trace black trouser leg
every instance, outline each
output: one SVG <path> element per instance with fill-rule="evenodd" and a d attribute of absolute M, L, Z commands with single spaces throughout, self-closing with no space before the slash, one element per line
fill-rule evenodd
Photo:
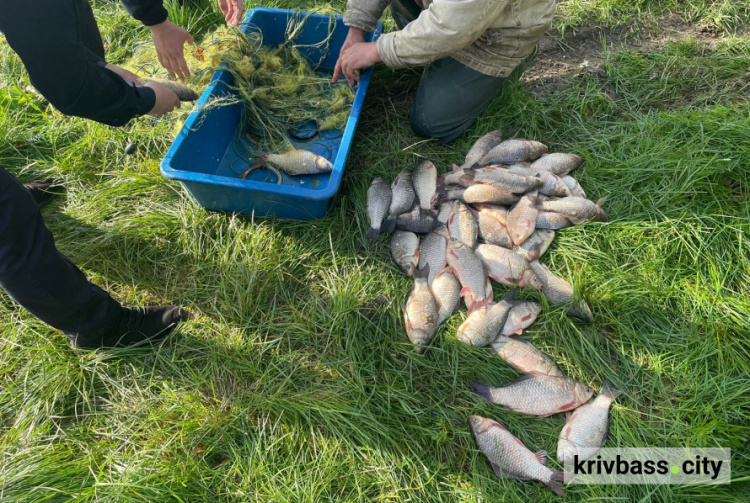
<path fill-rule="evenodd" d="M 56 249 L 53 238 L 43 221 L 42 214 L 31 196 L 16 179 L 0 167 L 0 286 L 23 307 L 43 321 L 65 333 L 72 340 L 98 340 L 114 328 L 123 312 L 123 308 L 103 290 L 88 281 L 83 273 Z"/>
<path fill-rule="evenodd" d="M 88 0 L 75 0 L 76 17 L 79 39 L 87 48 L 102 59 L 105 60 L 105 51 L 100 31 L 95 19 L 93 12 Z"/>
<path fill-rule="evenodd" d="M 524 64 L 519 65 L 508 78 L 489 76 L 470 68 L 449 57 L 435 61 L 426 67 L 422 76 L 416 98 L 413 104 L 410 117 L 412 127 L 417 134 L 426 138 L 435 138 L 441 143 L 450 143 L 462 135 L 465 130 L 469 128 L 484 111 L 507 83 L 518 79 L 525 68 Z"/>

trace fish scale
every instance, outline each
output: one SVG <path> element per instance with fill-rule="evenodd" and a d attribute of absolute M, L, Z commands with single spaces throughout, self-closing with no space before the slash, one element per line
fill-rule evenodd
<path fill-rule="evenodd" d="M 460 295 L 461 287 L 460 283 L 450 270 L 447 266 L 434 277 L 431 288 L 434 298 L 435 298 L 438 311 L 438 326 L 446 320 L 458 309 L 460 302 Z"/>
<path fill-rule="evenodd" d="M 446 256 L 448 265 L 459 280 L 462 286 L 462 294 L 466 291 L 471 292 L 474 303 L 483 301 L 486 297 L 486 280 L 487 276 L 483 265 L 481 261 L 468 246 L 455 239 L 451 238 L 449 241 Z"/>
<path fill-rule="evenodd" d="M 475 248 L 477 241 L 478 227 L 475 219 L 468 206 L 459 201 L 455 201 L 448 220 L 448 227 L 450 232 L 450 236 L 462 242 L 470 248 Z"/>
<path fill-rule="evenodd" d="M 402 170 L 392 184 L 392 198 L 389 210 L 389 219 L 395 219 L 399 215 L 410 210 L 413 206 L 416 195 L 414 191 L 411 173 L 407 170 Z"/>
<path fill-rule="evenodd" d="M 477 444 L 492 465 L 494 471 L 499 478 L 514 478 L 522 480 L 536 480 L 545 484 L 559 496 L 565 496 L 565 492 L 559 482 L 563 480 L 563 473 L 549 469 L 545 464 L 547 455 L 545 451 L 532 452 L 518 439 L 496 421 L 478 416 L 470 416 L 469 422 Z"/>
<path fill-rule="evenodd" d="M 430 210 L 435 202 L 435 198 L 437 185 L 437 170 L 433 163 L 427 159 L 419 163 L 412 176 L 414 188 L 420 207 L 425 210 Z"/>
<path fill-rule="evenodd" d="M 503 135 L 501 130 L 495 130 L 484 135 L 475 142 L 467 153 L 465 160 L 461 168 L 470 168 L 473 166 L 494 147 L 499 144 L 502 140 Z"/>
<path fill-rule="evenodd" d="M 490 150 L 477 164 L 483 166 L 494 164 L 510 164 L 528 161 L 536 159 L 548 151 L 547 146 L 537 141 L 520 139 L 510 139 L 502 142 Z"/>
<path fill-rule="evenodd" d="M 397 265 L 409 276 L 413 276 L 417 269 L 419 254 L 419 239 L 417 235 L 408 231 L 396 230 L 392 236 L 390 246 L 393 258 Z"/>
<path fill-rule="evenodd" d="M 532 191 L 522 197 L 520 201 L 517 203 L 508 211 L 507 224 L 508 231 L 515 246 L 521 245 L 534 231 L 536 227 L 536 222 L 538 214 L 538 210 L 535 205 L 537 195 L 537 191 Z"/>
<path fill-rule="evenodd" d="M 572 462 L 575 456 L 581 461 L 592 458 L 604 444 L 606 440 L 609 421 L 609 410 L 612 403 L 621 393 L 611 388 L 609 383 L 605 383 L 599 395 L 592 401 L 579 407 L 568 419 L 561 432 L 558 443 L 557 458 L 560 463 Z"/>
<path fill-rule="evenodd" d="M 383 178 L 378 176 L 372 182 L 367 191 L 367 207 L 370 224 L 370 227 L 366 235 L 367 239 L 372 242 L 376 239 L 380 233 L 382 224 L 391 201 L 391 189 L 389 184 L 387 184 Z"/>
<path fill-rule="evenodd" d="M 527 328 L 533 324 L 541 310 L 541 305 L 535 302 L 519 301 L 514 304 L 509 313 L 501 333 L 506 336 L 515 335 L 519 335 Z"/>
<path fill-rule="evenodd" d="M 477 212 L 478 234 L 486 243 L 508 248 L 512 248 L 512 242 L 505 223 L 507 222 L 507 209 L 503 207 L 490 205 L 476 205 Z"/>
<path fill-rule="evenodd" d="M 501 405 L 520 413 L 538 416 L 546 416 L 575 409 L 589 400 L 593 393 L 590 387 L 569 377 L 538 374 L 528 374 L 515 381 L 500 387 L 495 387 L 477 382 L 471 383 L 477 394 L 490 402 Z"/>
<path fill-rule="evenodd" d="M 549 302 L 554 305 L 566 304 L 574 300 L 574 290 L 571 284 L 563 279 L 555 275 L 543 264 L 537 261 L 530 261 L 529 265 L 531 269 L 542 284 L 542 291 Z M 587 321 L 593 321 L 593 316 L 589 307 L 582 297 L 576 305 L 570 308 L 568 313 Z"/>
<path fill-rule="evenodd" d="M 420 354 L 435 335 L 438 326 L 437 322 L 438 316 L 435 300 L 427 283 L 427 275 L 429 271 L 429 265 L 423 270 L 417 272 L 413 286 L 408 298 L 404 311 L 404 318 L 407 334 L 410 340 L 416 346 L 415 351 Z"/>
<path fill-rule="evenodd" d="M 478 347 L 486 346 L 496 339 L 503 327 L 507 318 L 508 313 L 512 307 L 512 303 L 505 299 L 495 304 L 482 304 L 478 307 L 470 310 L 469 314 L 463 324 L 459 326 L 458 333 L 458 338 L 467 344 Z"/>
<path fill-rule="evenodd" d="M 493 351 L 516 369 L 524 373 L 545 374 L 555 376 L 562 376 L 561 372 L 554 363 L 551 358 L 529 343 L 510 337 L 501 334 L 491 345 Z"/>
<path fill-rule="evenodd" d="M 418 268 L 422 269 L 429 263 L 428 285 L 432 285 L 434 278 L 446 265 L 446 255 L 447 241 L 449 238 L 448 232 L 445 226 L 439 226 L 422 239 L 419 246 L 419 261 Z"/>

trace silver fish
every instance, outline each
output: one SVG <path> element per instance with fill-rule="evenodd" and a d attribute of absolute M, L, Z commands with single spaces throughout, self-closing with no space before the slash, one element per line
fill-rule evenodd
<path fill-rule="evenodd" d="M 539 211 L 537 218 L 536 227 L 538 229 L 558 230 L 573 226 L 573 224 L 566 216 L 553 212 Z"/>
<path fill-rule="evenodd" d="M 506 227 L 507 219 L 507 210 L 505 207 L 490 205 L 476 205 L 477 213 L 477 220 L 479 232 L 479 236 L 487 243 L 509 248 L 513 246 L 511 238 Z"/>
<path fill-rule="evenodd" d="M 459 280 L 462 286 L 462 296 L 466 292 L 471 292 L 474 304 L 480 303 L 486 299 L 486 280 L 487 276 L 481 260 L 476 256 L 472 250 L 460 241 L 451 238 L 448 243 L 447 252 L 446 256 L 448 265 L 454 274 Z"/>
<path fill-rule="evenodd" d="M 366 234 L 367 239 L 371 242 L 375 241 L 379 235 L 381 230 L 381 225 L 386 214 L 391 201 L 391 188 L 381 176 L 375 177 L 367 191 L 367 209 L 370 223 L 370 227 Z"/>
<path fill-rule="evenodd" d="M 515 338 L 500 335 L 491 345 L 491 349 L 517 370 L 530 374 L 544 374 L 554 376 L 562 376 L 561 372 L 554 363 L 551 358 L 529 343 Z"/>
<path fill-rule="evenodd" d="M 529 164 L 523 163 L 517 163 L 508 167 L 508 170 L 515 173 L 536 177 L 542 180 L 543 184 L 539 189 L 539 193 L 550 196 L 563 197 L 571 196 L 571 191 L 564 181 L 556 175 L 543 169 L 531 169 Z"/>
<path fill-rule="evenodd" d="M 494 293 L 491 281 L 488 276 L 486 279 L 485 293 L 485 297 L 488 304 L 494 303 Z M 467 309 L 471 308 L 474 304 L 474 299 L 472 293 L 469 291 L 463 291 L 462 295 Z"/>
<path fill-rule="evenodd" d="M 437 170 L 433 163 L 427 159 L 419 163 L 412 176 L 415 192 L 421 208 L 425 210 L 430 210 L 435 202 L 437 183 Z"/>
<path fill-rule="evenodd" d="M 523 196 L 519 202 L 509 209 L 507 223 L 508 231 L 515 246 L 520 246 L 535 230 L 538 211 L 535 205 L 537 204 L 537 192 L 533 191 Z"/>
<path fill-rule="evenodd" d="M 552 230 L 544 229 L 537 229 L 534 233 L 519 246 L 513 248 L 514 251 L 528 260 L 531 261 L 537 260 L 543 256 L 553 241 L 556 233 Z"/>
<path fill-rule="evenodd" d="M 585 384 L 568 377 L 542 374 L 527 374 L 513 382 L 500 387 L 495 387 L 479 382 L 472 382 L 471 384 L 477 394 L 490 402 L 501 405 L 520 413 L 539 416 L 547 416 L 557 413 L 572 410 L 587 402 L 593 394 L 593 390 Z"/>
<path fill-rule="evenodd" d="M 551 470 L 545 466 L 547 454 L 544 450 L 533 453 L 518 439 L 496 421 L 478 416 L 470 416 L 469 422 L 477 444 L 489 461 L 496 475 L 501 479 L 510 478 L 521 480 L 537 480 L 545 484 L 559 496 L 565 496 L 565 492 L 560 483 L 564 478 L 564 473 Z"/>
<path fill-rule="evenodd" d="M 404 311 L 404 317 L 407 334 L 411 342 L 416 346 L 415 351 L 421 354 L 434 336 L 438 327 L 438 315 L 435 300 L 427 283 L 427 276 L 429 272 L 429 264 L 424 269 L 416 271 L 414 284 L 407 301 Z"/>
<path fill-rule="evenodd" d="M 601 207 L 606 201 L 606 197 L 601 199 L 595 203 L 585 198 L 575 197 L 572 196 L 556 200 L 538 201 L 536 206 L 539 210 L 556 212 L 565 216 L 573 222 L 579 221 L 592 220 L 603 221 L 607 219 L 607 215 L 604 212 Z"/>
<path fill-rule="evenodd" d="M 531 269 L 542 284 L 542 291 L 550 304 L 557 305 L 569 303 L 573 301 L 575 296 L 573 286 L 563 279 L 556 276 L 543 264 L 537 261 L 530 261 L 529 265 Z M 582 319 L 589 322 L 593 321 L 593 315 L 589 307 L 583 298 L 582 298 L 568 310 L 568 314 Z"/>
<path fill-rule="evenodd" d="M 507 190 L 497 186 L 481 184 L 476 184 L 462 190 L 458 189 L 446 190 L 445 195 L 445 199 L 457 199 L 467 204 L 486 204 L 509 205 L 519 201 L 519 196 Z"/>
<path fill-rule="evenodd" d="M 460 304 L 460 295 L 461 287 L 460 283 L 447 266 L 437 274 L 432 283 L 431 289 L 436 302 L 438 313 L 438 326 L 446 320 L 457 310 Z"/>
<path fill-rule="evenodd" d="M 447 225 L 450 214 L 452 210 L 453 205 L 452 201 L 446 201 L 439 205 L 438 213 L 437 218 L 438 222 L 442 224 Z"/>
<path fill-rule="evenodd" d="M 438 224 L 436 217 L 435 212 L 431 210 L 425 210 L 417 205 L 410 212 L 399 215 L 396 221 L 396 227 L 402 230 L 406 230 L 417 233 L 424 234 L 431 232 Z"/>
<path fill-rule="evenodd" d="M 587 196 L 577 179 L 569 175 L 561 178 L 561 180 L 568 188 L 571 196 L 578 197 L 587 198 Z"/>
<path fill-rule="evenodd" d="M 460 178 L 458 183 L 467 187 L 477 183 L 493 185 L 507 190 L 513 193 L 522 194 L 532 190 L 536 190 L 543 186 L 544 182 L 541 178 L 513 172 L 505 167 L 491 166 L 481 168 L 464 170 L 465 175 Z"/>
<path fill-rule="evenodd" d="M 452 210 L 448 220 L 448 228 L 450 232 L 450 236 L 462 242 L 472 249 L 476 246 L 477 241 L 478 229 L 477 222 L 474 216 L 468 207 L 463 203 L 459 201 L 454 201 Z"/>
<path fill-rule="evenodd" d="M 541 305 L 535 302 L 523 301 L 519 301 L 514 304 L 509 313 L 503 328 L 500 334 L 507 336 L 522 334 L 524 330 L 533 324 L 542 308 Z"/>
<path fill-rule="evenodd" d="M 384 224 L 384 230 L 391 233 L 395 227 L 398 216 L 408 211 L 413 207 L 416 196 L 413 186 L 411 173 L 407 170 L 402 170 L 394 181 L 391 187 L 392 191 L 392 198 L 388 214 L 388 218 Z"/>
<path fill-rule="evenodd" d="M 432 285 L 434 278 L 446 265 L 446 254 L 447 242 L 450 237 L 445 226 L 440 225 L 422 239 L 419 248 L 419 263 L 418 268 L 421 269 L 429 265 L 428 285 Z"/>
<path fill-rule="evenodd" d="M 599 395 L 592 401 L 583 405 L 571 414 L 560 434 L 557 451 L 557 458 L 560 463 L 572 462 L 577 455 L 580 462 L 591 458 L 604 446 L 607 436 L 609 421 L 609 410 L 612 403 L 621 393 L 611 387 L 609 383 L 605 383 Z"/>
<path fill-rule="evenodd" d="M 467 317 L 463 324 L 458 328 L 458 338 L 467 344 L 478 347 L 483 347 L 495 340 L 504 326 L 506 320 L 509 312 L 513 305 L 510 299 L 512 293 L 496 304 L 482 303 L 476 304 L 470 309 Z"/>
<path fill-rule="evenodd" d="M 583 161 L 583 158 L 575 154 L 569 153 L 552 153 L 541 157 L 531 165 L 532 169 L 540 168 L 553 173 L 559 176 L 564 176 L 579 167 Z"/>
<path fill-rule="evenodd" d="M 484 135 L 477 140 L 466 155 L 465 160 L 461 168 L 470 168 L 472 167 L 493 148 L 502 141 L 502 131 L 498 129 L 499 130 L 492 131 Z"/>
<path fill-rule="evenodd" d="M 518 286 L 522 287 L 527 286 L 537 289 L 541 289 L 541 284 L 533 273 L 531 275 L 525 274 L 529 269 L 529 262 L 521 256 L 511 250 L 499 246 L 488 244 L 479 244 L 475 251 L 476 256 L 480 259 L 485 268 L 489 277 L 498 282 L 510 286 Z"/>
<path fill-rule="evenodd" d="M 548 152 L 548 147 L 538 141 L 519 139 L 510 139 L 502 142 L 490 150 L 477 164 L 481 166 L 485 166 L 493 164 L 511 164 L 533 160 Z"/>
<path fill-rule="evenodd" d="M 419 239 L 417 235 L 411 232 L 407 231 L 396 230 L 392 236 L 390 246 L 393 258 L 397 265 L 409 276 L 413 276 L 416 271 L 419 258 Z"/>
<path fill-rule="evenodd" d="M 297 149 L 280 154 L 276 154 L 268 153 L 261 156 L 268 163 L 290 175 L 306 175 L 327 173 L 331 172 L 333 168 L 333 164 L 324 157 L 303 149 Z"/>

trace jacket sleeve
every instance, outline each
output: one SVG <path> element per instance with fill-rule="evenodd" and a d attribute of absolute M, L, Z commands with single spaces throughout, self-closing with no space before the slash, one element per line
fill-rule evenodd
<path fill-rule="evenodd" d="M 62 113 L 87 118 L 113 126 L 122 126 L 133 118 L 148 113 L 155 105 L 155 94 L 150 88 L 133 86 L 127 83 L 118 75 L 104 68 L 104 62 L 85 47 L 77 37 L 75 9 L 72 2 L 56 0 L 39 0 L 35 2 L 20 2 L 8 0 L 0 0 L 0 28 L 9 44 L 21 59 L 35 88 L 54 106 Z"/>
<path fill-rule="evenodd" d="M 381 17 L 385 9 L 389 4 L 391 0 L 347 0 L 347 4 L 344 16 L 344 23 L 346 26 L 359 28 L 366 32 L 374 31 L 377 26 L 378 19 Z"/>
<path fill-rule="evenodd" d="M 149 26 L 160 24 L 168 18 L 168 14 L 163 5 L 163 0 L 121 0 L 121 2 L 129 14 L 135 19 L 142 22 L 144 25 Z"/>
<path fill-rule="evenodd" d="M 396 69 L 412 66 L 420 66 L 455 53 L 476 41 L 495 21 L 508 4 L 508 0 L 435 0 L 417 19 L 407 25 L 403 30 L 382 35 L 377 42 L 381 58 L 388 67 Z"/>

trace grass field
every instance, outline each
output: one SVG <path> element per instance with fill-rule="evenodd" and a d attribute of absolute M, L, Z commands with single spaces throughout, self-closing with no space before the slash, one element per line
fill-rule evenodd
<path fill-rule="evenodd" d="M 750 497 L 750 97 L 750 1 L 569 0 L 559 4 L 554 30 L 546 37 L 523 82 L 508 88 L 464 138 L 449 147 L 419 140 L 408 128 L 408 105 L 420 72 L 376 68 L 341 189 L 325 219 L 306 223 L 262 220 L 206 212 L 158 172 L 159 161 L 172 140 L 177 114 L 157 121 L 143 118 L 120 130 L 61 116 L 30 92 L 23 67 L 4 41 L 0 51 L 0 163 L 23 181 L 50 175 L 63 178 L 68 194 L 43 212 L 61 250 L 118 299 L 129 305 L 176 303 L 197 314 L 160 347 L 88 353 L 72 351 L 64 338 L 0 294 L 0 501 L 415 501 L 550 501 L 559 499 L 540 483 L 498 480 L 474 443 L 466 419 L 473 413 L 497 419 L 532 449 L 554 452 L 565 417 L 529 418 L 477 400 L 467 385 L 472 379 L 501 384 L 519 375 L 497 358 L 455 339 L 463 313 L 446 323 L 425 355 L 415 355 L 406 337 L 399 312 L 411 282 L 393 265 L 385 238 L 370 246 L 366 241 L 365 189 L 376 174 L 391 180 L 399 170 L 430 157 L 442 170 L 462 157 L 476 138 L 494 128 L 546 142 L 552 151 L 575 151 L 586 159 L 577 176 L 592 199 L 607 196 L 610 221 L 560 231 L 544 262 L 582 291 L 597 317 L 592 325 L 578 323 L 547 304 L 529 333 L 533 343 L 554 357 L 565 373 L 598 388 L 607 380 L 624 393 L 612 407 L 609 446 L 696 446 L 732 448 L 732 486 L 568 486 L 570 501 L 748 501 Z M 95 8 L 112 62 L 123 62 L 148 35 L 113 1 L 95 1 Z M 223 21 L 207 0 L 182 8 L 169 4 L 173 17 L 199 37 Z M 140 145 L 136 157 L 123 155 L 130 140 Z"/>

